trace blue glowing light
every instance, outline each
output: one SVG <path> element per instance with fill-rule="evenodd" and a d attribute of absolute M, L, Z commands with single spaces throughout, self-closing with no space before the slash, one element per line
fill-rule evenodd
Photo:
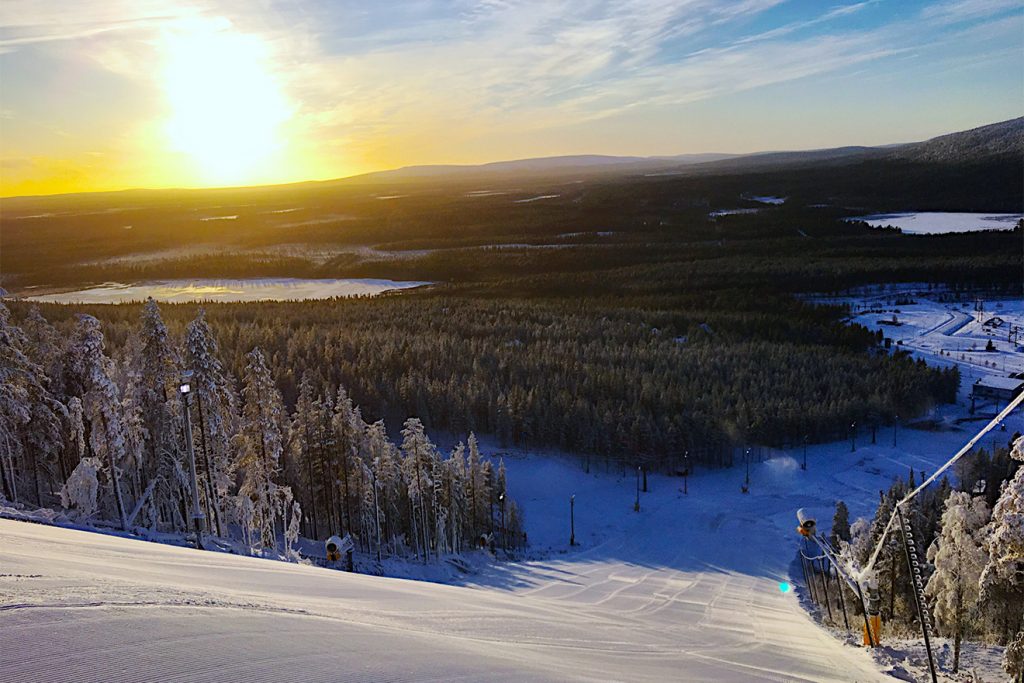
<path fill-rule="evenodd" d="M 779 582 L 779 590 L 783 593 L 788 593 L 791 589 L 791 585 L 787 582 Z"/>

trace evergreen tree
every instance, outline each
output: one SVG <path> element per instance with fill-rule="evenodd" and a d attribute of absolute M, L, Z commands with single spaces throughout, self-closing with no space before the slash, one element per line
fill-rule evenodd
<path fill-rule="evenodd" d="M 238 465 L 242 472 L 242 481 L 239 491 L 244 519 L 249 516 L 246 501 L 251 505 L 251 521 L 259 544 L 265 548 L 276 547 L 276 532 L 280 509 L 281 492 L 275 480 L 279 472 L 283 445 L 283 428 L 284 410 L 279 392 L 274 382 L 262 351 L 257 346 L 247 356 L 248 362 L 242 379 L 242 417 L 240 430 L 233 440 Z"/>
<path fill-rule="evenodd" d="M 1012 478 L 1003 485 L 1001 494 L 993 510 L 991 521 L 985 531 L 984 547 L 988 560 L 980 576 L 981 597 L 991 616 L 1000 641 L 1005 642 L 1021 628 L 1024 612 L 1019 607 L 1024 604 L 1024 467 L 1020 467 Z M 1015 460 L 1024 461 L 1024 436 L 1015 441 L 1011 454 Z"/>
<path fill-rule="evenodd" d="M 982 498 L 972 498 L 968 493 L 954 492 L 947 498 L 941 522 L 941 533 L 928 548 L 927 558 L 934 566 L 934 570 L 924 590 L 932 602 L 934 617 L 939 629 L 954 639 L 953 672 L 959 671 L 961 643 L 964 636 L 972 632 L 972 619 L 978 596 L 978 582 L 986 559 L 981 544 L 981 530 L 988 521 L 989 509 Z"/>
<path fill-rule="evenodd" d="M 833 518 L 830 539 L 832 546 L 837 549 L 841 547 L 841 542 L 850 542 L 851 538 L 851 531 L 849 519 L 849 511 L 845 503 L 841 500 L 836 502 L 835 513 Z"/>
<path fill-rule="evenodd" d="M 89 446 L 103 464 L 104 472 L 109 480 L 113 505 L 122 529 L 127 530 L 127 514 L 121 486 L 121 468 L 126 462 L 126 443 L 121 418 L 119 390 L 110 378 L 112 363 L 104 352 L 104 341 L 99 321 L 92 316 L 80 315 L 71 351 L 72 369 L 85 393 L 82 399 L 83 412 L 89 424 Z"/>
<path fill-rule="evenodd" d="M 199 457 L 203 478 L 202 487 L 207 508 L 212 514 L 212 522 L 219 536 L 223 534 L 225 526 L 223 501 L 230 495 L 233 485 L 232 475 L 235 469 L 230 446 L 231 439 L 237 428 L 236 399 L 232 381 L 220 361 L 218 344 L 206 319 L 204 310 L 200 309 L 196 318 L 188 325 L 185 346 L 185 363 L 193 373 L 192 378 L 195 416 L 194 425 L 195 450 Z"/>

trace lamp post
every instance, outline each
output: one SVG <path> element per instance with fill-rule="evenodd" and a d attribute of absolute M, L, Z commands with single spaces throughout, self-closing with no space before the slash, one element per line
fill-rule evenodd
<path fill-rule="evenodd" d="M 501 505 L 501 523 L 502 545 L 503 549 L 508 550 L 507 537 L 507 533 L 505 517 L 505 494 L 501 493 L 499 496 L 499 501 Z"/>
<path fill-rule="evenodd" d="M 189 406 L 189 399 L 191 392 L 191 385 L 192 371 L 185 371 L 182 375 L 179 391 L 182 397 L 185 420 L 185 433 L 189 458 L 190 475 L 193 498 L 192 518 L 196 537 L 196 549 L 202 549 L 202 533 L 205 516 L 200 508 L 193 439 Z"/>
<path fill-rule="evenodd" d="M 743 493 L 748 493 L 750 484 L 750 473 L 749 469 L 750 459 L 750 451 L 752 450 L 748 447 L 746 448 L 745 457 L 746 472 L 745 479 L 745 484 L 743 488 Z"/>
<path fill-rule="evenodd" d="M 640 512 L 640 473 L 641 469 L 640 466 L 637 466 L 636 471 L 636 495 L 634 507 L 635 512 Z"/>
<path fill-rule="evenodd" d="M 570 545 L 571 547 L 576 545 L 575 539 L 574 526 L 574 504 L 575 496 L 573 493 L 570 497 L 570 522 L 571 526 Z"/>
<path fill-rule="evenodd" d="M 684 495 L 688 495 L 688 481 L 689 471 L 688 454 L 688 450 L 684 452 L 684 463 L 683 470 L 684 486 L 683 491 Z"/>
<path fill-rule="evenodd" d="M 852 422 L 850 428 L 851 452 L 855 452 L 856 449 L 855 444 L 856 422 Z"/>
<path fill-rule="evenodd" d="M 897 444 L 897 431 L 899 418 L 898 414 L 894 416 L 893 431 L 893 448 L 895 448 Z"/>
<path fill-rule="evenodd" d="M 803 462 L 801 468 L 806 471 L 807 468 L 807 447 L 809 436 L 805 435 L 803 438 Z"/>

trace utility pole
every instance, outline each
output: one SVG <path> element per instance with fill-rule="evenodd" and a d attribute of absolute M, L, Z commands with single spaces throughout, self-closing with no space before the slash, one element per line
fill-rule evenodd
<path fill-rule="evenodd" d="M 573 493 L 570 497 L 570 519 L 571 529 L 570 542 L 570 546 L 575 546 L 576 544 L 575 540 L 574 525 L 574 504 L 575 496 Z"/>
<path fill-rule="evenodd" d="M 182 375 L 181 383 L 179 388 L 183 403 L 185 422 L 185 432 L 190 470 L 190 476 L 193 499 L 192 519 L 196 536 L 195 541 L 197 549 L 202 549 L 202 533 L 205 516 L 200 508 L 193 439 L 189 406 L 189 398 L 191 391 L 190 381 L 193 375 L 192 371 L 185 371 Z"/>
<path fill-rule="evenodd" d="M 637 466 L 636 471 L 636 497 L 634 507 L 634 511 L 639 513 L 640 509 L 640 466 Z"/>

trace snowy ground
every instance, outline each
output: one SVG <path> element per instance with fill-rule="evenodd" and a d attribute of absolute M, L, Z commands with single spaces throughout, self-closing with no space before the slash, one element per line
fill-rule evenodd
<path fill-rule="evenodd" d="M 846 500 L 854 516 L 870 513 L 880 490 L 909 468 L 932 470 L 971 435 L 968 431 L 900 431 L 894 449 L 891 432 L 880 433 L 878 445 L 839 443 L 809 448 L 807 472 L 798 467 L 802 452 L 777 452 L 751 468 L 751 494 L 739 493 L 744 470 L 696 471 L 684 496 L 679 477 L 651 476 L 638 513 L 633 511 L 635 475 L 595 463 L 587 474 L 579 460 L 508 451 L 505 455 L 512 495 L 525 504 L 530 540 L 538 559 L 496 565 L 463 575 L 455 586 L 349 574 L 330 570 L 194 550 L 22 522 L 0 521 L 0 681 L 256 680 L 379 680 L 878 681 L 893 664 L 876 664 L 867 651 L 837 641 L 802 609 L 797 593 L 780 591 L 780 582 L 797 584 L 795 508 L 805 507 L 827 520 L 836 497 Z M 576 548 L 569 549 L 569 495 L 576 494 Z M 1024 421 L 1014 416 L 1007 428 L 1024 430 Z"/>
<path fill-rule="evenodd" d="M 901 293 L 836 300 L 855 304 L 853 321 L 874 330 L 880 329 L 899 346 L 931 364 L 945 366 L 955 363 L 959 366 L 963 378 L 962 395 L 968 394 L 973 383 L 982 376 L 1006 377 L 1011 374 L 1024 372 L 1024 299 L 1001 299 L 982 302 L 983 310 L 976 312 L 974 300 L 964 303 L 940 303 L 937 295 Z M 1022 328 L 1020 339 L 1014 343 L 1008 342 L 1009 330 L 1014 326 Z M 995 351 L 985 351 L 990 339 Z M 994 319 L 1001 321 L 998 325 L 984 325 Z M 894 315 L 898 325 L 890 325 Z"/>

